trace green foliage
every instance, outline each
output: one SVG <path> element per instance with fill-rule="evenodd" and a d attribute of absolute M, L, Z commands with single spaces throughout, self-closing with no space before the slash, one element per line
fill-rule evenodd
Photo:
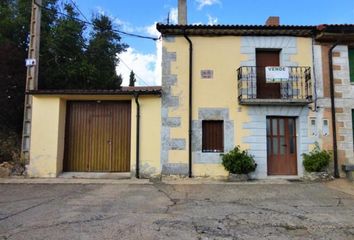
<path fill-rule="evenodd" d="M 320 172 L 325 170 L 328 166 L 331 159 L 331 153 L 325 150 L 321 150 L 319 146 L 317 144 L 316 147 L 308 154 L 304 153 L 303 156 L 303 163 L 304 167 L 307 172 Z"/>
<path fill-rule="evenodd" d="M 19 163 L 21 162 L 20 153 L 20 144 L 21 140 L 20 136 L 16 133 L 9 130 L 5 128 L 1 128 L 0 131 L 0 163 L 5 162 L 12 162 Z"/>
<path fill-rule="evenodd" d="M 94 17 L 94 26 L 89 36 L 85 25 L 76 18 L 80 17 L 71 4 L 65 4 L 61 6 L 68 16 L 63 16 L 58 14 L 60 7 L 57 0 L 43 0 L 42 5 L 46 8 L 42 10 L 41 27 L 39 73 L 39 87 L 48 89 L 111 88 L 119 88 L 122 78 L 114 71 L 119 61 L 117 55 L 126 49 L 127 45 L 121 43 L 119 35 L 113 31 L 111 20 L 105 16 Z M 20 135 L 22 126 L 26 73 L 24 61 L 27 57 L 29 40 L 29 32 L 31 9 L 31 0 L 0 0 L 0 104 L 1 108 L 0 117 L 0 127 L 5 127 L 10 131 Z"/>
<path fill-rule="evenodd" d="M 85 84 L 84 80 L 87 72 L 87 62 L 84 55 L 85 41 L 83 34 L 86 26 L 81 22 L 77 20 L 79 14 L 74 11 L 73 5 L 65 4 L 64 9 L 67 15 L 58 17 L 51 27 L 51 31 L 45 40 L 46 44 L 44 48 L 41 48 L 43 53 L 40 60 L 40 75 L 41 83 L 40 87 L 45 88 L 58 89 L 62 89 L 66 88 L 71 89 L 80 88 L 84 88 Z"/>
<path fill-rule="evenodd" d="M 135 86 L 136 78 L 135 79 L 135 74 L 133 70 L 132 69 L 130 73 L 129 86 Z"/>
<path fill-rule="evenodd" d="M 91 38 L 87 50 L 87 55 L 88 63 L 92 66 L 92 70 L 91 74 L 88 79 L 89 81 L 89 88 L 99 88 L 104 89 L 119 88 L 122 82 L 122 77 L 116 73 L 116 67 L 119 62 L 118 54 L 119 54 L 127 49 L 128 45 L 120 43 L 121 38 L 118 33 L 113 30 L 112 22 L 109 17 L 102 15 L 98 15 L 93 20 L 93 29 L 91 33 Z"/>
<path fill-rule="evenodd" d="M 30 13 L 30 1 L 26 0 L 2 0 L 0 3 L 0 104 L 1 108 L 0 119 L 0 127 L 5 127 L 20 134 L 22 127 L 22 119 L 23 113 L 26 70 L 24 64 L 24 60 L 27 56 L 28 37 Z"/>
<path fill-rule="evenodd" d="M 239 146 L 236 146 L 235 148 L 228 153 L 223 155 L 222 158 L 222 163 L 225 169 L 231 173 L 236 174 L 247 174 L 256 170 L 257 165 L 254 160 L 253 156 L 248 153 L 247 151 L 243 150 L 241 150 Z"/>
<path fill-rule="evenodd" d="M 39 82 L 41 88 L 50 89 L 115 89 L 119 88 L 122 82 L 122 77 L 116 73 L 116 67 L 119 62 L 118 56 L 121 52 L 125 51 L 128 46 L 120 42 L 121 38 L 118 33 L 114 31 L 111 19 L 109 17 L 102 15 L 95 16 L 92 21 L 93 25 L 90 31 L 89 37 L 85 37 L 86 33 L 86 25 L 78 20 L 79 15 L 71 4 L 65 4 L 64 9 L 67 16 L 62 16 L 56 17 L 52 23 L 45 26 L 49 28 L 48 34 L 41 44 L 40 76 Z"/>

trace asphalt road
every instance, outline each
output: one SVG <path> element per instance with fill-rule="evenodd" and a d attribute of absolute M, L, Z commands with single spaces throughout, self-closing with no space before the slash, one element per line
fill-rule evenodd
<path fill-rule="evenodd" d="M 190 185 L 154 183 L 146 185 L 138 184 L 0 184 L 0 239 L 143 239 L 337 239 L 354 239 L 354 196 L 330 189 L 321 183 L 261 184 L 241 185 L 219 184 L 194 184 Z"/>

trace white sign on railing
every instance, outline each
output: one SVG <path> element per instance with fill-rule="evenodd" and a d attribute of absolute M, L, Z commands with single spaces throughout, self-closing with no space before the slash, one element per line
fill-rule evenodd
<path fill-rule="evenodd" d="M 278 83 L 289 80 L 289 69 L 286 67 L 265 67 L 266 77 L 266 82 L 269 83 Z"/>

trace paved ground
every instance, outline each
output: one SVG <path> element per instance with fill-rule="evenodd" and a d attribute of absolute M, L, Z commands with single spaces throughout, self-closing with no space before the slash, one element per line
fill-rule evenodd
<path fill-rule="evenodd" d="M 168 184 L 161 183 L 147 184 L 40 184 L 0 184 L 0 239 L 337 239 L 354 239 L 354 196 L 333 189 L 335 185 L 330 188 L 321 183 L 307 184 L 302 183 L 254 184 Z"/>

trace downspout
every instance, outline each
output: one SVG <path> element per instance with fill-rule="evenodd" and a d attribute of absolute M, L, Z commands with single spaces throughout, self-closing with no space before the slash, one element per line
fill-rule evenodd
<path fill-rule="evenodd" d="M 333 50 L 338 44 L 338 42 L 337 42 L 333 44 L 329 50 L 328 55 L 329 60 L 330 88 L 331 108 L 332 122 L 333 142 L 333 148 L 334 168 L 334 176 L 335 178 L 339 178 L 338 159 L 337 138 L 336 122 L 335 103 L 335 98 L 334 94 L 335 90 L 334 82 L 333 69 Z"/>
<path fill-rule="evenodd" d="M 136 107 L 137 107 L 136 124 L 136 178 L 140 179 L 140 106 L 139 99 L 139 95 L 138 93 L 134 95 L 135 99 Z"/>
<path fill-rule="evenodd" d="M 188 152 L 189 170 L 188 175 L 190 179 L 192 176 L 192 91 L 193 83 L 192 85 L 193 67 L 193 44 L 191 40 L 187 35 L 185 29 L 184 31 L 184 38 L 188 41 L 189 45 L 189 112 L 188 141 Z"/>
<path fill-rule="evenodd" d="M 314 84 L 313 88 L 314 100 L 314 108 L 310 110 L 312 110 L 314 112 L 318 112 L 318 106 L 317 85 L 316 69 L 315 52 L 314 48 L 315 46 L 315 39 L 314 41 L 315 35 L 313 35 L 312 38 L 312 54 L 313 70 Z"/>

